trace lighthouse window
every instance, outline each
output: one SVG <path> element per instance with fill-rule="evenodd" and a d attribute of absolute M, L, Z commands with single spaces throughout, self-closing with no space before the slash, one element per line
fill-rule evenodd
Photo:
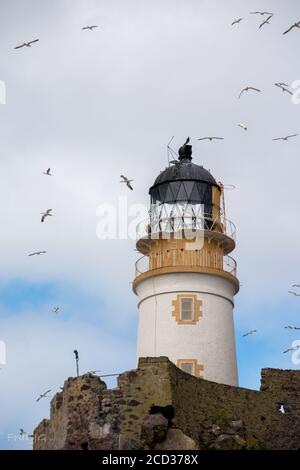
<path fill-rule="evenodd" d="M 177 367 L 181 369 L 183 371 L 187 373 L 196 377 L 202 377 L 201 373 L 204 369 L 204 365 L 198 363 L 197 359 L 194 359 L 186 358 L 184 359 L 178 359 L 176 362 Z"/>
<path fill-rule="evenodd" d="M 194 375 L 194 363 L 192 362 L 181 362 L 180 365 L 181 370 L 191 375 Z"/>
<path fill-rule="evenodd" d="M 183 320 L 194 320 L 194 302 L 193 298 L 181 298 L 180 307 L 180 319 Z"/>
<path fill-rule="evenodd" d="M 196 325 L 202 316 L 202 312 L 201 308 L 202 304 L 202 300 L 198 299 L 196 294 L 191 294 L 187 293 L 185 294 L 178 294 L 172 302 L 173 309 L 172 314 L 175 318 L 176 322 L 180 325 Z"/>

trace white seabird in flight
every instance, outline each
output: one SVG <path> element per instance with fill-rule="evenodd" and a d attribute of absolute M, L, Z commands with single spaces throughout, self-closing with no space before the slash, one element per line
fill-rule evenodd
<path fill-rule="evenodd" d="M 131 182 L 135 180 L 133 179 L 129 179 L 125 176 L 123 175 L 119 176 L 122 178 L 122 182 L 121 180 L 120 183 L 126 183 L 127 187 L 132 190 L 133 190 L 133 187 L 131 186 Z"/>

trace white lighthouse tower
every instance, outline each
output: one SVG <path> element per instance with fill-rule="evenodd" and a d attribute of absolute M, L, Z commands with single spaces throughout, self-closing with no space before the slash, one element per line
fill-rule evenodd
<path fill-rule="evenodd" d="M 151 206 L 148 220 L 138 226 L 137 249 L 143 256 L 136 262 L 136 276 L 133 283 L 133 289 L 138 297 L 139 316 L 137 353 L 138 357 L 151 357 L 166 356 L 180 368 L 186 372 L 205 379 L 229 385 L 238 385 L 233 314 L 234 296 L 239 291 L 239 282 L 236 276 L 236 262 L 228 254 L 235 249 L 235 229 L 233 224 L 225 219 L 222 188 L 208 171 L 201 166 L 192 163 L 192 147 L 186 143 L 179 150 L 179 160 L 160 173 L 149 191 L 151 198 Z"/>

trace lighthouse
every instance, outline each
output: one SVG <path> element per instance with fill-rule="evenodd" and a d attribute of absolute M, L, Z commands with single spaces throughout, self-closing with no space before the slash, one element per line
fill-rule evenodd
<path fill-rule="evenodd" d="M 138 315 L 137 356 L 142 357 L 166 356 L 178 367 L 189 374 L 215 382 L 237 386 L 238 382 L 233 312 L 235 295 L 239 289 L 235 259 L 228 255 L 235 249 L 235 225 L 226 219 L 223 186 L 217 182 L 210 172 L 192 161 L 192 147 L 188 141 L 178 150 L 179 157 L 160 173 L 149 191 L 151 201 L 148 219 L 138 225 L 136 246 L 141 255 L 137 262 L 133 289 L 138 299 Z"/>

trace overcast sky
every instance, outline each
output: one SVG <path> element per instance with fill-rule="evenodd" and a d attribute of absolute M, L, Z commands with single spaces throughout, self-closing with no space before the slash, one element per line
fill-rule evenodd
<path fill-rule="evenodd" d="M 176 150 L 189 135 L 192 141 L 194 162 L 209 168 L 216 179 L 237 187 L 226 194 L 227 216 L 237 225 L 237 248 L 233 255 L 237 260 L 241 290 L 236 299 L 235 316 L 240 386 L 259 388 L 260 367 L 299 368 L 283 350 L 300 337 L 283 329 L 286 324 L 300 324 L 300 300 L 287 294 L 293 282 L 300 282 L 299 161 L 300 136 L 288 142 L 273 142 L 272 138 L 300 132 L 300 106 L 292 103 L 290 96 L 274 86 L 275 82 L 291 83 L 300 79 L 299 60 L 300 31 L 295 29 L 283 37 L 283 31 L 300 19 L 299 0 L 259 0 L 93 0 L 2 0 L 0 4 L 0 79 L 6 83 L 6 105 L 0 105 L 1 178 L 0 193 L 0 339 L 7 343 L 7 364 L 0 372 L 0 448 L 30 448 L 31 444 L 6 435 L 17 434 L 20 427 L 30 432 L 49 411 L 49 399 L 34 403 L 39 393 L 52 388 L 51 397 L 75 370 L 73 348 L 79 349 L 81 372 L 100 368 L 104 373 L 117 372 L 135 367 L 137 303 L 131 287 L 137 255 L 133 239 L 105 241 L 96 238 L 97 210 L 101 204 L 110 203 L 118 208 L 119 197 L 128 196 L 128 204 L 149 204 L 148 190 L 157 175 L 167 164 L 166 144 L 173 135 Z M 257 9 L 275 12 L 270 24 L 258 29 L 262 18 L 248 13 Z M 134 192 L 119 184 L 119 174 L 135 177 Z M 226 140 L 210 143 L 195 140 L 204 135 L 220 135 Z M 248 85 L 258 87 L 263 93 L 250 92 L 237 99 L 240 90 Z M 52 207 L 54 216 L 41 225 L 40 212 Z M 30 48 L 14 49 L 16 45 L 37 38 L 41 40 Z M 45 256 L 28 258 L 27 254 L 37 250 L 48 250 Z M 242 338 L 244 331 L 258 328 L 257 336 Z M 81 31 L 86 24 L 98 24 L 99 28 L 92 31 Z M 49 166 L 54 175 L 51 179 L 41 174 Z M 57 304 L 62 312 L 56 317 L 50 310 Z M 231 21 L 244 16 L 240 25 L 231 26 Z M 247 133 L 236 125 L 241 122 L 248 125 Z"/>

